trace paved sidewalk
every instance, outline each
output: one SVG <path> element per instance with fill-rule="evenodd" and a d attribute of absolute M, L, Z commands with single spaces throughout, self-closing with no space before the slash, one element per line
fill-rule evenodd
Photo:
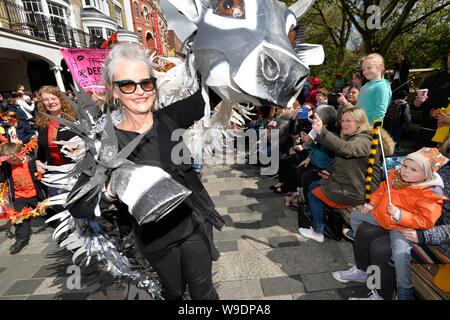
<path fill-rule="evenodd" d="M 327 239 L 321 244 L 301 237 L 297 232 L 297 212 L 284 206 L 280 196 L 269 190 L 269 186 L 275 183 L 275 179 L 260 176 L 259 167 L 244 165 L 206 167 L 203 171 L 202 178 L 218 210 L 227 222 L 223 232 L 215 232 L 214 238 L 222 257 L 213 265 L 214 279 L 221 299 L 281 299 L 285 300 L 302 299 L 345 299 L 354 294 L 361 295 L 368 290 L 362 285 L 343 285 L 335 281 L 331 275 L 332 271 L 347 268 L 347 264 L 353 262 L 353 253 L 351 244 L 343 240 L 338 242 Z M 68 268 L 71 264 L 70 257 L 64 250 L 60 250 L 51 238 L 52 228 L 44 226 L 43 220 L 36 219 L 33 224 L 33 234 L 29 245 L 19 254 L 10 256 L 8 248 L 14 241 L 6 236 L 10 227 L 2 221 L 0 225 L 0 299 L 148 299 L 148 296 L 131 285 L 116 283 L 110 284 L 111 277 L 106 273 L 91 272 L 90 276 L 83 277 L 81 290 L 71 290 L 67 288 Z"/>

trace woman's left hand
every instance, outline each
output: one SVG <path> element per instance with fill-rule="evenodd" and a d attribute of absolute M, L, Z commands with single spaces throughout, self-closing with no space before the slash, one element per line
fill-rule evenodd
<path fill-rule="evenodd" d="M 330 173 L 326 170 L 321 170 L 323 171 L 319 171 L 318 174 L 321 178 L 326 180 L 329 179 L 330 175 Z"/>
<path fill-rule="evenodd" d="M 310 158 L 309 157 L 307 158 L 301 162 L 298 166 L 298 167 L 302 166 L 306 167 L 308 166 L 310 162 Z"/>
<path fill-rule="evenodd" d="M 418 232 L 414 229 L 402 229 L 398 231 L 405 237 L 405 239 L 415 243 L 418 243 L 419 241 L 417 233 Z"/>
<path fill-rule="evenodd" d="M 437 117 L 438 122 L 438 126 L 445 126 L 450 125 L 450 114 L 440 113 Z"/>
<path fill-rule="evenodd" d="M 301 133 L 300 131 L 301 140 L 305 142 L 306 143 L 311 144 L 313 142 L 310 136 L 306 133 L 302 131 Z"/>
<path fill-rule="evenodd" d="M 312 128 L 317 132 L 315 133 L 320 134 L 322 131 L 324 126 L 322 121 L 318 115 L 316 113 L 314 116 L 313 124 L 312 122 Z"/>

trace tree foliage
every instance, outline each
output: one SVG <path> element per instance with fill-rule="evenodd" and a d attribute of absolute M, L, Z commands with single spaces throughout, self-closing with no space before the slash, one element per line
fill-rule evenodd
<path fill-rule="evenodd" d="M 397 1 L 385 0 L 340 0 L 342 6 L 356 29 L 362 36 L 366 53 L 378 52 L 383 55 L 387 53 L 392 43 L 397 37 L 411 32 L 420 25 L 437 13 L 450 7 L 450 0 L 401 0 Z M 371 22 L 375 17 L 375 12 L 376 8 L 380 8 L 379 26 L 374 26 Z"/>
<path fill-rule="evenodd" d="M 396 54 L 402 52 L 406 54 L 412 64 L 412 68 L 439 68 L 443 66 L 443 60 L 450 47 L 450 0 L 400 0 L 396 1 L 386 0 L 317 0 L 312 8 L 299 23 L 305 26 L 305 42 L 321 44 L 324 48 L 326 57 L 323 65 L 312 68 L 312 74 L 319 76 L 325 80 L 325 86 L 331 89 L 334 85 L 334 74 L 341 71 L 347 79 L 350 75 L 352 70 L 358 66 L 359 57 L 372 52 L 378 52 L 385 56 L 388 68 L 393 68 Z M 379 28 L 372 28 L 371 24 L 367 22 L 374 18 L 373 13 L 369 10 L 372 5 L 379 6 L 381 15 Z M 286 5 L 290 5 L 296 1 L 290 0 L 285 0 Z"/>

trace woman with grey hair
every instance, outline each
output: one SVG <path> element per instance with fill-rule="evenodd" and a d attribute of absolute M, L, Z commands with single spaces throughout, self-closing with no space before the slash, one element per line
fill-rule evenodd
<path fill-rule="evenodd" d="M 306 146 L 309 150 L 309 156 L 303 161 L 300 164 L 297 168 L 297 177 L 299 188 L 301 202 L 305 202 L 306 201 L 310 183 L 321 178 L 319 174 L 320 170 L 325 170 L 332 166 L 334 162 L 334 153 L 320 143 L 314 143 L 310 137 L 302 131 L 301 135 L 306 144 Z M 336 115 L 337 113 L 334 107 L 329 105 L 322 105 L 315 113 L 321 118 L 324 125 L 330 132 L 334 132 L 333 126 L 336 120 Z"/>
<path fill-rule="evenodd" d="M 159 220 L 139 225 L 135 219 L 129 219 L 140 250 L 158 274 L 163 286 L 163 297 L 171 300 L 182 299 L 187 286 L 191 299 L 219 299 L 212 282 L 212 261 L 218 259 L 219 254 L 213 243 L 213 226 L 220 230 L 224 224 L 207 192 L 190 164 L 175 164 L 171 158 L 172 149 L 180 142 L 171 140 L 172 131 L 180 128 L 187 129 L 197 120 L 203 117 L 205 104 L 200 91 L 185 99 L 158 110 L 158 93 L 149 58 L 144 48 L 136 44 L 119 44 L 112 49 L 105 63 L 103 77 L 108 102 L 118 108 L 123 110 L 124 118 L 115 128 L 119 150 L 123 149 L 127 144 L 140 134 L 147 132 L 127 159 L 137 164 L 156 166 L 166 171 L 175 180 L 189 189 L 193 193 L 171 212 Z M 93 217 L 97 199 L 89 199 L 89 193 L 68 208 L 74 218 L 86 218 Z M 119 201 L 108 184 L 101 195 L 101 203 L 116 203 L 122 216 L 131 217 L 127 207 Z M 85 183 L 87 179 L 80 178 L 79 183 Z"/>

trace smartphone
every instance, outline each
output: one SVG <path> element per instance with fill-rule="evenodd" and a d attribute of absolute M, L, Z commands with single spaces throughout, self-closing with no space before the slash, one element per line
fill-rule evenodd
<path fill-rule="evenodd" d="M 308 118 L 308 114 L 309 110 L 305 108 L 303 108 L 298 112 L 297 117 L 297 119 L 300 120 L 306 120 Z"/>

